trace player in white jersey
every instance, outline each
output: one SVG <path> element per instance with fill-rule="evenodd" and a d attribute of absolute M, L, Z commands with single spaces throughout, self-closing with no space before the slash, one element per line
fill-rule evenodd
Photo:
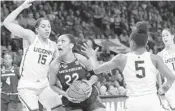
<path fill-rule="evenodd" d="M 158 54 L 163 60 L 164 62 L 174 75 L 175 75 L 175 45 L 173 39 L 174 41 L 174 37 L 173 32 L 171 29 L 165 28 L 162 32 L 162 39 L 165 46 L 165 48 L 159 53 Z M 175 110 L 175 82 L 174 82 L 171 88 L 165 95 L 170 105 L 171 109 Z"/>
<path fill-rule="evenodd" d="M 23 58 L 21 64 L 21 71 L 20 69 L 21 77 L 18 86 L 18 91 L 19 97 L 22 103 L 27 107 L 26 109 L 33 111 L 38 111 L 39 108 L 38 101 L 48 110 L 46 111 L 58 111 L 58 107 L 61 103 L 61 99 L 49 86 L 47 75 L 49 67 L 49 65 L 52 60 L 57 54 L 57 52 L 56 43 L 53 42 L 49 40 L 49 38 L 51 30 L 50 22 L 48 20 L 41 18 L 40 19 L 36 21 L 35 29 L 37 34 L 36 35 L 33 31 L 26 29 L 25 29 L 17 24 L 13 23 L 13 22 L 20 13 L 25 9 L 31 6 L 32 5 L 32 1 L 25 1 L 25 2 L 12 12 L 8 16 L 4 21 L 3 23 L 6 28 L 17 36 L 22 38 L 26 40 L 30 43 L 23 56 Z"/>
<path fill-rule="evenodd" d="M 148 26 L 147 22 L 141 21 L 136 24 L 136 29 L 131 33 L 130 38 L 130 47 L 132 51 L 130 53 L 124 54 L 120 54 L 116 56 L 111 60 L 93 69 L 96 74 L 99 74 L 105 71 L 111 70 L 115 68 L 117 68 L 121 70 L 126 84 L 127 94 L 128 98 L 129 97 L 126 101 L 126 111 L 162 111 L 164 110 L 160 104 L 159 98 L 158 98 L 156 85 L 157 79 L 157 75 L 160 71 L 162 73 L 161 74 L 167 78 L 167 80 L 166 87 L 162 87 L 162 91 L 167 91 L 169 87 L 171 87 L 172 84 L 175 79 L 175 77 L 167 67 L 168 66 L 164 65 L 162 59 L 158 56 L 150 53 L 146 51 L 146 46 L 148 39 Z"/>

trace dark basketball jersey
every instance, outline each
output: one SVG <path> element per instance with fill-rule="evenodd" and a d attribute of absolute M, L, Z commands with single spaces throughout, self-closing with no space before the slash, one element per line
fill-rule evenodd
<path fill-rule="evenodd" d="M 12 67 L 11 70 L 5 70 L 4 66 L 3 68 L 2 66 L 1 74 L 2 90 L 3 93 L 17 93 L 17 89 L 19 74 L 19 70 L 18 72 L 19 68 L 17 67 Z M 14 101 L 18 101 L 17 96 L 18 95 L 7 96 L 9 95 L 2 94 L 1 99 L 8 100 L 9 100 L 9 99 Z"/>
<path fill-rule="evenodd" d="M 83 67 L 77 59 L 77 57 L 73 62 L 69 63 L 65 63 L 61 62 L 59 71 L 57 75 L 57 77 L 59 80 L 62 86 L 62 88 L 65 92 L 69 87 L 69 84 L 70 86 L 72 82 L 76 80 L 80 80 L 85 79 L 87 80 L 88 79 L 88 75 L 87 77 L 88 73 L 87 70 Z"/>

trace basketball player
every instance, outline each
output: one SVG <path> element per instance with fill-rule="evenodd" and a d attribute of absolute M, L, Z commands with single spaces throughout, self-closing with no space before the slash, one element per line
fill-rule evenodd
<path fill-rule="evenodd" d="M 8 52 L 3 55 L 4 63 L 4 65 L 2 65 L 1 72 L 2 91 L 1 94 L 1 111 L 17 111 L 17 105 L 19 102 L 17 93 L 17 89 L 19 74 L 19 68 L 14 66 L 13 63 L 13 59 L 11 58 L 13 58 L 11 53 Z"/>
<path fill-rule="evenodd" d="M 97 90 L 93 85 L 98 79 L 96 75 L 88 75 L 89 73 L 88 71 L 92 70 L 92 66 L 94 66 L 98 64 L 96 59 L 96 55 L 97 49 L 95 51 L 89 46 L 86 45 L 86 48 L 89 49 L 85 51 L 92 55 L 88 58 L 91 59 L 96 62 L 93 64 L 90 63 L 90 60 L 88 60 L 83 56 L 77 53 L 74 53 L 73 50 L 74 47 L 76 42 L 73 35 L 67 34 L 62 34 L 58 39 L 57 43 L 57 47 L 59 51 L 59 56 L 54 60 L 53 61 L 50 66 L 49 77 L 50 84 L 52 89 L 59 94 L 63 95 L 62 99 L 62 103 L 64 104 L 66 111 L 105 111 L 103 104 L 99 102 L 98 98 L 98 94 Z M 89 98 L 84 101 L 80 103 L 74 103 L 70 101 L 72 101 L 76 102 L 77 101 L 72 98 L 71 98 L 67 95 L 66 91 L 69 87 L 72 82 L 76 80 L 83 80 L 83 79 L 88 81 L 89 84 L 92 85 L 92 92 Z M 60 83 L 62 88 L 60 88 L 57 86 L 58 80 Z"/>
<path fill-rule="evenodd" d="M 22 38 L 26 40 L 30 43 L 24 54 L 21 64 L 20 69 L 21 67 L 20 73 L 21 77 L 18 86 L 18 91 L 19 97 L 21 101 L 28 110 L 33 111 L 37 111 L 39 106 L 38 105 L 38 101 L 49 111 L 53 110 L 57 110 L 57 106 L 61 105 L 61 100 L 57 94 L 51 89 L 50 89 L 48 80 L 47 75 L 49 69 L 49 65 L 51 61 L 57 53 L 56 47 L 56 43 L 52 42 L 49 38 L 51 30 L 50 22 L 48 20 L 41 18 L 37 21 L 35 27 L 37 34 L 36 34 L 32 31 L 28 29 L 25 29 L 17 24 L 13 23 L 13 22 L 16 18 L 24 9 L 28 8 L 32 5 L 32 1 L 25 1 L 25 2 L 7 16 L 3 23 L 6 28 L 12 33 L 13 33 L 17 36 Z"/>
<path fill-rule="evenodd" d="M 163 60 L 166 65 L 171 71 L 175 76 L 175 49 L 174 38 L 173 31 L 171 29 L 165 28 L 164 30 L 163 28 L 162 35 L 162 39 L 165 46 L 165 48 L 159 53 L 158 54 Z M 175 89 L 175 82 L 174 82 L 171 88 L 165 95 L 167 99 L 172 110 L 175 110 L 175 93 L 174 95 Z"/>
<path fill-rule="evenodd" d="M 126 84 L 127 94 L 128 98 L 129 97 L 126 101 L 126 111 L 161 111 L 165 110 L 161 107 L 160 102 L 157 95 L 156 82 L 157 81 L 156 77 L 159 73 L 158 71 L 166 77 L 167 79 L 166 87 L 161 88 L 165 92 L 166 92 L 172 84 L 175 79 L 175 77 L 172 73 L 163 62 L 161 58 L 158 56 L 150 53 L 146 51 L 146 45 L 148 41 L 148 26 L 147 22 L 141 21 L 136 24 L 136 30 L 133 30 L 130 36 L 130 44 L 131 52 L 126 54 L 120 54 L 116 56 L 111 60 L 95 68 L 94 71 L 97 75 L 105 71 L 110 70 L 117 68 L 121 70 Z"/>

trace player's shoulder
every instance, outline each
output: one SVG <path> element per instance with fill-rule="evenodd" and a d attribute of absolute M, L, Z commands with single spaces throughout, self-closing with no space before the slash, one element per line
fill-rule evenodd
<path fill-rule="evenodd" d="M 151 59 L 154 64 L 155 64 L 159 61 L 162 61 L 162 59 L 159 55 L 151 54 L 150 57 L 151 55 Z"/>
<path fill-rule="evenodd" d="M 161 57 L 163 56 L 163 50 L 159 52 L 156 54 Z"/>
<path fill-rule="evenodd" d="M 49 39 L 49 40 L 51 44 L 51 45 L 55 47 L 56 46 L 56 42 Z"/>
<path fill-rule="evenodd" d="M 55 52 L 57 50 L 57 46 L 56 42 L 49 39 L 51 46 L 52 50 L 53 48 Z"/>
<path fill-rule="evenodd" d="M 78 53 L 74 53 L 75 55 L 75 56 L 79 62 L 82 66 L 87 68 L 88 66 L 88 60 L 87 62 L 88 59 L 84 56 Z"/>
<path fill-rule="evenodd" d="M 74 53 L 76 58 L 80 61 L 83 62 L 87 60 L 88 59 L 84 56 L 78 53 Z"/>

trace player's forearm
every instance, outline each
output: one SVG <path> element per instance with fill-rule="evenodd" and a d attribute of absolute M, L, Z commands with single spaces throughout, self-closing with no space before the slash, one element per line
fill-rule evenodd
<path fill-rule="evenodd" d="M 98 81 L 98 77 L 96 75 L 92 75 L 89 81 L 89 84 L 90 82 L 92 86 L 94 84 Z"/>
<path fill-rule="evenodd" d="M 3 23 L 4 25 L 5 26 L 14 21 L 16 18 L 24 9 L 23 5 L 20 6 L 8 15 L 6 19 L 5 19 Z"/>
<path fill-rule="evenodd" d="M 104 63 L 94 68 L 93 70 L 95 74 L 99 74 L 103 72 L 112 70 L 112 69 L 116 68 L 115 64 L 114 64 L 110 61 L 105 63 Z"/>
<path fill-rule="evenodd" d="M 90 57 L 89 60 L 92 66 L 92 68 L 94 68 L 100 65 L 98 61 L 97 62 L 97 57 Z"/>
<path fill-rule="evenodd" d="M 51 89 L 57 93 L 58 94 L 64 96 L 66 96 L 66 92 L 61 89 L 55 85 L 50 85 Z"/>

